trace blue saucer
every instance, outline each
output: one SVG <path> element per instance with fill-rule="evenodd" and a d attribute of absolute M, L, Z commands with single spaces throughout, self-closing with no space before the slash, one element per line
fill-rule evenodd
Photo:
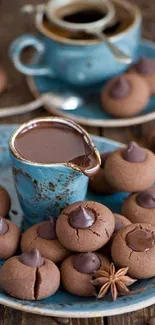
<path fill-rule="evenodd" d="M 120 297 L 114 302 L 110 301 L 112 297 L 108 296 L 104 299 L 98 300 L 94 298 L 83 298 L 74 296 L 61 289 L 53 296 L 43 300 L 34 302 L 30 301 L 22 301 L 9 296 L 0 290 L 0 304 L 24 311 L 51 316 L 68 317 L 93 317 L 115 315 L 134 311 L 149 306 L 155 302 L 155 292 L 154 288 L 155 284 L 155 278 L 139 281 L 131 289 L 141 289 L 145 288 L 145 290 L 136 294 L 130 296 Z M 12 132 L 18 125 L 5 125 L 0 127 L 0 184 L 4 186 L 9 191 L 12 201 L 12 205 L 10 215 L 11 219 L 18 225 L 20 226 L 22 221 L 22 212 L 19 205 L 14 186 L 11 170 L 8 146 L 8 140 Z M 96 195 L 92 192 L 87 192 L 87 199 L 100 202 L 106 205 L 114 212 L 120 212 L 120 208 L 123 201 L 127 194 L 121 193 L 109 196 Z M 108 151 L 112 151 L 122 146 L 120 143 L 103 138 L 92 136 L 93 140 L 100 152 Z"/>
<path fill-rule="evenodd" d="M 76 94 L 83 97 L 85 100 L 85 104 L 78 109 L 74 111 L 62 111 L 54 108 L 50 104 L 50 110 L 54 115 L 61 116 L 73 119 L 75 122 L 86 125 L 104 127 L 110 127 L 127 126 L 131 125 L 140 124 L 155 118 L 155 96 L 151 98 L 151 99 L 147 107 L 137 116 L 130 118 L 115 118 L 109 115 L 102 110 L 99 98 L 99 93 L 104 84 L 98 84 L 92 87 L 74 87 L 57 79 L 54 79 L 46 77 L 28 77 L 28 84 L 31 91 L 36 98 L 42 93 L 46 92 L 65 93 Z M 141 56 L 146 56 L 151 58 L 155 58 L 155 43 L 146 40 L 142 40 L 139 45 L 135 58 L 136 59 Z M 46 108 L 48 111 L 49 106 L 46 104 Z"/>

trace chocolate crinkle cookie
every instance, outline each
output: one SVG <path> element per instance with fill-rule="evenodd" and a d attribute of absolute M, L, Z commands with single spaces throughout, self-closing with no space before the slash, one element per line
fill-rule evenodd
<path fill-rule="evenodd" d="M 98 253 L 94 253 L 90 252 L 88 253 L 83 253 L 77 254 L 70 256 L 66 259 L 63 262 L 60 269 L 61 274 L 61 278 L 63 286 L 67 291 L 75 295 L 82 296 L 96 296 L 96 293 L 95 288 L 91 281 L 93 276 L 94 272 L 98 270 L 102 267 L 106 270 L 108 270 L 110 266 L 110 263 L 108 259 L 104 256 Z"/>
<path fill-rule="evenodd" d="M 19 229 L 15 224 L 8 220 L 1 217 L 0 218 L 0 259 L 6 259 L 14 255 L 15 254 L 18 247 L 19 242 L 20 238 L 20 233 Z"/>
<path fill-rule="evenodd" d="M 127 226 L 119 231 L 114 237 L 112 244 L 111 251 L 111 255 L 114 262 L 118 267 L 129 267 L 128 274 L 132 277 L 136 279 L 141 279 L 150 278 L 155 276 L 155 227 L 148 224 L 142 223 L 138 223 L 136 224 L 132 224 Z"/>
<path fill-rule="evenodd" d="M 151 187 L 146 190 L 136 193 L 131 194 L 125 199 L 123 204 L 122 207 L 122 214 L 128 218 L 132 223 L 148 223 L 152 225 L 153 226 L 155 226 L 155 187 Z"/>
<path fill-rule="evenodd" d="M 130 192 L 135 192 L 144 190 L 151 186 L 154 182 L 155 178 L 155 157 L 153 153 L 149 150 L 141 147 L 135 142 L 130 142 L 126 148 L 121 149 L 117 150 L 109 155 L 105 163 L 105 176 L 108 182 L 115 188 L 119 191 Z"/>
<path fill-rule="evenodd" d="M 63 210 L 57 221 L 56 228 L 56 232 L 59 240 L 63 246 L 72 251 L 83 252 L 87 252 L 94 251 L 98 249 L 108 242 L 112 235 L 114 230 L 115 222 L 114 217 L 112 213 L 108 208 L 101 204 L 96 202 L 90 201 L 83 201 L 72 204 Z"/>
<path fill-rule="evenodd" d="M 149 89 L 151 95 L 155 95 L 155 60 L 154 58 L 150 58 L 143 56 L 134 64 L 132 66 L 129 71 L 130 72 L 135 73 L 135 72 L 143 78 L 148 85 Z M 141 95 L 141 92 L 140 93 Z"/>
<path fill-rule="evenodd" d="M 53 217 L 49 217 L 47 221 L 42 222 L 31 227 L 25 232 L 23 233 L 21 241 L 21 248 L 22 252 L 27 252 L 35 248 L 39 249 L 42 256 L 48 259 L 53 261 L 55 263 L 61 262 L 69 255 L 69 251 L 64 247 L 62 245 L 58 239 L 56 233 L 56 221 Z"/>
<path fill-rule="evenodd" d="M 101 101 L 103 108 L 103 110 L 112 115 L 118 117 L 129 117 L 139 113 L 145 108 L 149 101 L 150 97 L 150 90 L 147 82 L 141 76 L 136 73 L 127 73 L 120 76 L 110 79 L 104 87 L 101 93 Z"/>
<path fill-rule="evenodd" d="M 114 213 L 115 223 L 114 233 L 113 234 L 111 238 L 106 245 L 105 245 L 99 249 L 99 252 L 109 257 L 110 255 L 111 257 L 111 247 L 113 239 L 116 233 L 121 229 L 130 224 L 131 224 L 130 220 L 129 220 L 125 217 L 122 215 Z"/>
<path fill-rule="evenodd" d="M 6 292 L 12 296 L 16 298 L 27 300 L 38 300 L 52 295 L 58 290 L 60 283 L 60 274 L 59 270 L 55 264 L 51 261 L 42 257 L 38 249 L 33 249 L 32 251 L 25 253 L 19 256 L 12 257 L 6 261 L 0 270 L 0 287 Z"/>

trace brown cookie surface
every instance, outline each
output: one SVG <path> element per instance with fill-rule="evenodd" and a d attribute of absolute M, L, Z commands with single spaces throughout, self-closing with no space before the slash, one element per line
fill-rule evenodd
<path fill-rule="evenodd" d="M 96 175 L 89 181 L 89 186 L 91 189 L 93 191 L 100 194 L 112 194 L 116 192 L 116 188 L 115 190 L 107 181 L 104 174 L 104 170 L 105 162 L 110 153 L 111 152 L 103 152 L 105 153 L 101 153 L 100 158 L 101 156 L 101 165 L 100 169 Z"/>
<path fill-rule="evenodd" d="M 14 256 L 6 261 L 0 270 L 0 285 L 2 289 L 10 295 L 17 298 L 27 300 L 37 300 L 45 298 L 55 293 L 59 287 L 60 281 L 60 273 L 56 265 L 50 260 L 44 259 L 43 264 L 39 267 L 26 265 L 22 262 L 20 260 L 18 256 Z"/>
<path fill-rule="evenodd" d="M 65 248 L 62 245 L 56 236 L 52 239 L 51 240 L 49 235 L 49 239 L 44 238 L 40 238 L 41 234 L 39 236 L 39 229 L 43 229 L 45 233 L 44 237 L 47 237 L 47 229 L 50 228 L 50 221 L 45 221 L 33 226 L 26 231 L 22 236 L 21 243 L 21 248 L 22 252 L 26 252 L 31 250 L 31 249 L 35 248 L 39 249 L 42 256 L 56 263 L 63 261 L 69 254 L 69 251 Z"/>
<path fill-rule="evenodd" d="M 144 190 L 151 186 L 154 182 L 155 178 L 155 157 L 153 153 L 149 150 L 144 148 L 139 147 L 136 143 L 131 142 L 126 149 L 120 149 L 110 154 L 106 161 L 105 166 L 105 176 L 108 182 L 113 186 L 119 191 L 131 192 L 135 192 Z M 126 159 L 122 156 L 126 153 Z"/>
<path fill-rule="evenodd" d="M 70 250 L 80 252 L 85 252 L 94 251 L 98 249 L 108 242 L 114 230 L 114 217 L 112 213 L 108 208 L 101 204 L 96 202 L 90 201 L 80 201 L 82 202 L 77 202 L 69 206 L 63 210 L 57 221 L 56 228 L 57 235 L 59 239 L 63 246 Z"/>
<path fill-rule="evenodd" d="M 119 77 L 115 77 L 108 81 L 101 93 L 101 101 L 103 108 L 103 110 L 112 115 L 118 117 L 129 117 L 134 115 L 138 113 L 144 109 L 148 103 L 150 96 L 150 91 L 147 82 L 140 76 L 136 73 L 126 73 Z"/>
<path fill-rule="evenodd" d="M 137 193 L 132 194 L 127 198 L 125 200 L 122 206 L 122 214 L 128 218 L 132 223 L 148 223 L 154 226 L 155 226 L 155 188 L 153 187 L 152 187 L 147 190 Z"/>
<path fill-rule="evenodd" d="M 114 262 L 117 266 L 121 268 L 129 266 L 128 274 L 133 278 L 138 279 L 152 278 L 151 277 L 155 276 L 155 258 L 154 260 L 155 252 L 155 227 L 151 226 L 152 225 L 141 223 L 142 224 L 133 224 L 129 225 L 122 229 L 115 235 L 112 243 L 111 252 L 112 258 Z"/>
<path fill-rule="evenodd" d="M 0 187 L 0 216 L 2 217 L 6 217 L 8 215 L 10 208 L 11 204 L 11 200 L 9 195 L 5 188 L 1 186 Z"/>
<path fill-rule="evenodd" d="M 0 218 L 0 258 L 2 259 L 6 259 L 10 257 L 15 254 L 18 247 L 19 242 L 20 238 L 20 232 L 18 227 L 10 221 L 6 219 L 2 218 Z"/>
<path fill-rule="evenodd" d="M 111 238 L 106 245 L 105 245 L 98 251 L 101 253 L 105 255 L 106 256 L 111 257 L 111 249 L 112 241 L 116 233 L 121 229 L 130 224 L 131 224 L 130 220 L 129 220 L 125 217 L 122 215 L 114 213 L 115 223 L 115 227 L 114 232 Z"/>
<path fill-rule="evenodd" d="M 155 59 L 151 59 L 146 57 L 141 57 L 137 63 L 132 66 L 129 72 L 135 73 L 135 72 L 139 74 L 145 80 L 148 85 L 150 92 L 151 95 L 154 95 L 155 93 Z"/>
<path fill-rule="evenodd" d="M 94 270 L 98 270 L 99 268 L 103 267 L 108 270 L 110 265 L 109 261 L 106 257 L 101 255 L 97 253 L 85 253 L 87 254 L 81 253 L 83 254 L 79 254 L 70 256 L 65 260 L 63 262 L 60 269 L 61 274 L 61 278 L 63 286 L 67 291 L 75 295 L 82 296 L 95 296 L 95 288 L 91 282 Z M 85 268 L 86 266 L 86 270 L 85 272 L 89 272 L 89 273 L 83 273 L 77 270 L 76 268 L 75 259 L 77 258 L 81 259 L 82 267 L 83 267 L 82 271 L 84 272 L 84 266 Z M 94 264 L 94 260 L 90 263 L 90 255 L 96 256 L 99 260 L 99 264 L 96 263 L 97 268 L 93 267 L 91 271 L 89 271 L 89 268 Z M 89 267 L 88 268 L 85 264 L 85 256 L 86 258 L 86 262 L 89 263 Z"/>

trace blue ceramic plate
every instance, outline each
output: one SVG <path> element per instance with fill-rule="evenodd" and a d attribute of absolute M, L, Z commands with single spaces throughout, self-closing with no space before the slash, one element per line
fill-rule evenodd
<path fill-rule="evenodd" d="M 46 92 L 67 93 L 73 93 L 82 96 L 85 100 L 86 104 L 82 106 L 77 110 L 71 112 L 67 111 L 62 111 L 54 108 L 50 104 L 50 111 L 55 115 L 70 118 L 76 122 L 85 125 L 103 127 L 114 127 L 134 125 L 143 123 L 151 120 L 155 118 L 155 96 L 151 99 L 147 107 L 137 116 L 130 118 L 125 118 L 117 119 L 102 111 L 99 99 L 99 94 L 100 90 L 103 86 L 103 83 L 92 87 L 84 88 L 76 88 L 72 86 L 57 79 L 53 79 L 46 77 L 40 77 L 28 77 L 28 84 L 31 91 L 36 98 L 42 93 Z M 142 40 L 139 45 L 138 51 L 135 56 L 135 60 L 141 56 L 146 56 L 151 58 L 155 58 L 155 43 L 146 40 Z M 49 106 L 46 104 L 46 108 L 48 111 Z"/>
<path fill-rule="evenodd" d="M 51 316 L 68 317 L 93 317 L 114 315 L 129 312 L 149 306 L 155 302 L 155 278 L 152 279 L 140 281 L 131 288 L 134 289 L 146 288 L 143 292 L 124 297 L 119 297 L 117 301 L 112 302 L 110 296 L 107 296 L 106 299 L 97 300 L 96 298 L 83 298 L 74 296 L 62 290 L 60 290 L 53 296 L 47 299 L 42 300 L 38 302 L 26 301 L 17 300 L 0 291 L 0 303 L 13 308 L 29 312 Z M 4 126 L 0 126 L 0 184 L 6 187 L 10 194 L 12 199 L 12 204 L 10 216 L 13 221 L 18 225 L 20 225 L 22 220 L 22 212 L 19 205 L 14 186 L 12 176 L 8 148 L 8 140 L 11 133 L 16 127 L 16 125 L 9 126 L 8 124 Z M 109 207 L 114 212 L 120 212 L 120 207 L 126 194 L 122 193 L 109 196 L 98 196 L 88 191 L 87 195 L 87 199 L 101 202 Z M 122 144 L 103 138 L 92 136 L 93 139 L 97 147 L 101 152 L 107 151 L 112 151 L 122 146 Z"/>

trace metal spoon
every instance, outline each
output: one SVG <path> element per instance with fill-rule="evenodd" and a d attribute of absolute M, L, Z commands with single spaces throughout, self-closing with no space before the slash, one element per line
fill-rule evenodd
<path fill-rule="evenodd" d="M 116 60 L 122 63 L 126 64 L 130 64 L 132 61 L 132 57 L 126 54 L 111 42 L 111 40 L 107 37 L 105 35 L 101 30 L 87 29 L 83 29 L 84 32 L 95 36 L 99 39 L 102 40 L 113 54 L 115 56 Z M 31 14 L 35 13 L 39 11 L 44 11 L 46 7 L 45 4 L 43 4 L 36 6 L 30 5 L 26 5 L 22 7 L 21 12 L 24 13 Z M 57 21 L 55 16 L 55 20 L 59 27 L 59 25 L 61 21 L 58 20 L 58 22 Z M 69 29 L 69 27 L 66 28 Z M 48 16 L 50 19 L 49 15 Z"/>
<path fill-rule="evenodd" d="M 36 110 L 42 106 L 45 105 L 49 105 L 48 108 L 48 113 L 50 110 L 50 106 L 61 110 L 74 110 L 81 106 L 83 102 L 82 98 L 72 95 L 59 95 L 52 93 L 46 93 L 44 94 L 43 94 L 37 99 L 27 104 L 25 104 L 8 108 L 0 108 L 0 118 L 9 116 L 18 115 L 30 112 Z M 52 114 L 52 110 L 51 108 L 51 112 Z"/>
<path fill-rule="evenodd" d="M 99 31 L 93 30 L 85 30 L 86 33 L 91 34 L 95 36 L 97 36 L 98 39 L 103 40 L 106 45 L 113 54 L 118 61 L 125 64 L 131 64 L 132 62 L 132 57 L 126 54 L 112 43 L 109 39 L 109 38 L 105 36 L 105 34 Z"/>

